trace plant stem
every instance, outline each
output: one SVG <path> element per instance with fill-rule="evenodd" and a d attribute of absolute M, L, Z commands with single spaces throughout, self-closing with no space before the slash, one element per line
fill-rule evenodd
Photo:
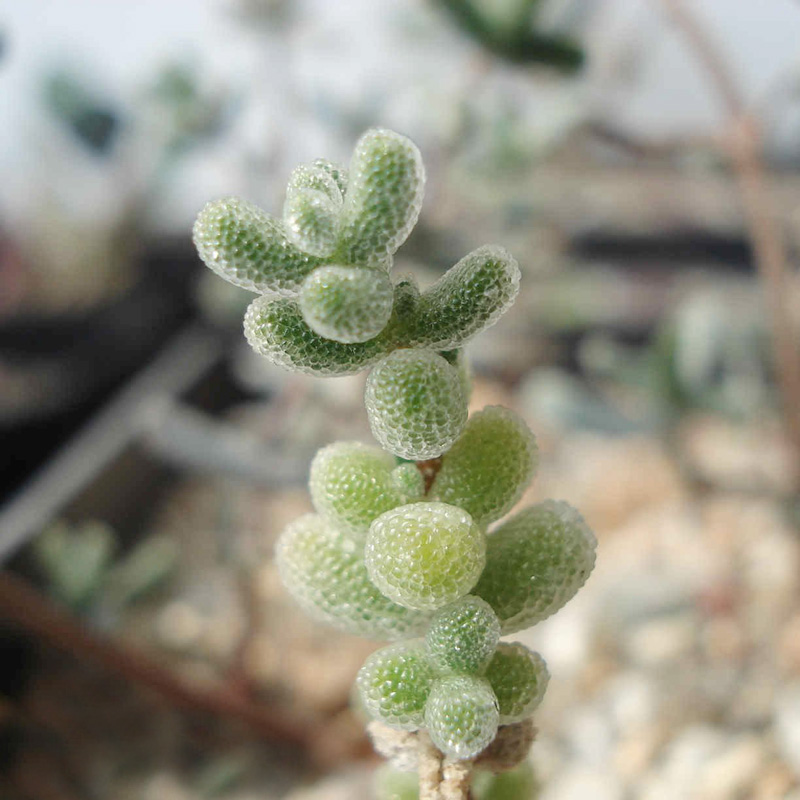
<path fill-rule="evenodd" d="M 426 732 L 421 731 L 418 738 L 419 746 L 419 800 L 470 800 L 471 796 L 470 788 L 472 777 L 473 766 L 471 761 L 450 761 L 434 746 Z"/>
<path fill-rule="evenodd" d="M 793 450 L 795 480 L 800 482 L 800 351 L 789 307 L 791 295 L 788 278 L 790 269 L 785 238 L 769 188 L 762 156 L 762 133 L 756 120 L 747 113 L 744 101 L 727 65 L 706 33 L 682 0 L 661 0 L 663 6 L 689 42 L 713 83 L 720 101 L 729 117 L 729 127 L 722 139 L 722 145 L 727 153 L 735 175 L 754 257 L 764 287 L 785 429 Z"/>
<path fill-rule="evenodd" d="M 133 682 L 150 688 L 174 706 L 202 711 L 215 715 L 240 720 L 266 741 L 297 746 L 315 753 L 317 742 L 310 732 L 293 721 L 268 710 L 227 689 L 192 686 L 143 654 L 115 644 L 91 632 L 68 614 L 52 605 L 24 580 L 6 571 L 0 575 L 0 617 L 17 625 L 49 645 L 115 673 Z"/>
<path fill-rule="evenodd" d="M 422 474 L 424 479 L 424 491 L 426 495 L 430 490 L 437 475 L 442 465 L 442 456 L 435 458 L 416 462 L 416 466 Z"/>

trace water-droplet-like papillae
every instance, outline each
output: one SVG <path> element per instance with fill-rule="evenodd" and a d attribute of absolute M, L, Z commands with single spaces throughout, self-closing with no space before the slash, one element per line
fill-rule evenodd
<path fill-rule="evenodd" d="M 517 513 L 487 537 L 486 566 L 473 592 L 491 605 L 500 620 L 503 634 L 508 634 L 527 628 L 553 614 L 572 598 L 591 573 L 595 562 L 596 539 L 577 510 L 564 502 L 549 500 Z"/>
<path fill-rule="evenodd" d="M 503 516 L 515 505 L 532 479 L 538 463 L 538 450 L 534 436 L 520 416 L 505 408 L 493 406 L 473 415 L 468 421 L 460 437 L 442 459 L 442 464 L 430 491 L 431 498 L 463 507 L 479 525 L 485 525 Z"/>
<path fill-rule="evenodd" d="M 432 664 L 441 672 L 471 673 L 478 674 L 486 668 L 492 658 L 500 636 L 500 624 L 489 604 L 476 596 L 467 596 L 437 611 L 433 618 L 425 638 L 426 649 Z"/>
<path fill-rule="evenodd" d="M 393 305 L 393 286 L 385 271 L 373 268 L 332 266 L 317 267 L 305 280 L 300 292 L 299 303 L 304 319 L 312 330 L 326 338 L 345 343 L 364 342 L 377 336 L 386 326 L 391 316 Z"/>
<path fill-rule="evenodd" d="M 426 629 L 429 616 L 395 604 L 379 591 L 370 580 L 360 550 L 351 542 L 335 532 L 319 515 L 307 514 L 292 522 L 281 535 L 276 550 L 276 560 L 283 582 L 300 605 L 312 616 L 347 632 L 372 639 L 393 640 L 419 635 Z"/>
<path fill-rule="evenodd" d="M 430 459 L 444 453 L 459 436 L 467 419 L 467 403 L 457 369 L 436 353 L 425 350 L 397 350 L 375 366 L 368 378 L 365 393 L 365 402 L 373 435 L 384 448 L 403 458 L 418 460 Z"/>
<path fill-rule="evenodd" d="M 486 245 L 465 256 L 420 297 L 414 316 L 408 320 L 403 336 L 407 346 L 423 346 L 438 350 L 447 350 L 460 347 L 469 339 L 494 324 L 513 302 L 519 290 L 520 272 L 517 262 L 504 248 L 494 245 Z"/>
<path fill-rule="evenodd" d="M 386 511 L 422 498 L 424 491 L 424 479 L 414 464 L 403 465 L 412 469 L 407 476 L 404 469 L 399 481 L 394 457 L 376 448 L 357 442 L 336 442 L 318 451 L 312 463 L 309 483 L 312 500 L 317 511 L 340 532 L 358 541 L 363 541 L 373 520 Z"/>
<path fill-rule="evenodd" d="M 419 502 L 398 507 L 386 512 L 373 521 L 365 544 L 365 560 L 370 578 L 381 591 L 397 603 L 412 609 L 433 610 L 452 602 L 468 593 L 480 576 L 485 560 L 485 535 L 462 509 L 442 503 Z"/>
<path fill-rule="evenodd" d="M 344 191 L 341 187 L 338 176 L 341 175 L 338 168 L 328 162 L 320 159 L 312 164 L 303 164 L 295 168 L 290 176 L 287 186 L 287 201 L 295 194 L 309 189 L 321 192 L 329 199 L 337 211 L 341 209 L 344 198 Z"/>
<path fill-rule="evenodd" d="M 317 158 L 312 162 L 312 166 L 325 171 L 331 175 L 335 182 L 343 199 L 346 195 L 348 180 L 347 170 L 342 166 L 323 158 Z"/>
<path fill-rule="evenodd" d="M 321 263 L 320 259 L 303 252 L 290 242 L 281 224 L 257 206 L 235 197 L 229 197 L 207 204 L 201 211 L 194 225 L 193 238 L 200 257 L 210 269 L 233 284 L 255 292 L 287 295 L 297 292 L 306 276 Z"/>
<path fill-rule="evenodd" d="M 396 466 L 392 472 L 392 482 L 396 490 L 405 496 L 409 498 L 408 502 L 418 499 L 422 499 L 425 491 L 425 480 L 421 472 L 417 467 L 415 463 L 407 462 Z"/>
<path fill-rule="evenodd" d="M 323 337 L 311 330 L 303 318 L 298 302 L 288 299 L 274 299 L 264 296 L 253 301 L 246 312 L 244 330 L 247 341 L 256 352 L 270 359 L 273 363 L 293 371 L 319 376 L 332 376 L 355 374 L 384 357 L 388 348 L 385 338 L 380 336 L 362 343 L 342 343 Z"/>
<path fill-rule="evenodd" d="M 432 741 L 444 754 L 454 759 L 467 759 L 476 756 L 491 743 L 497 731 L 499 718 L 497 701 L 488 682 L 484 678 L 466 675 L 453 675 L 440 678 L 432 685 L 425 710 L 425 723 Z"/>
<path fill-rule="evenodd" d="M 356 683 L 362 702 L 370 715 L 393 727 L 408 730 L 416 730 L 423 726 L 425 705 L 436 674 L 427 659 L 421 642 L 398 643 L 381 649 L 370 655 L 358 673 Z"/>
<path fill-rule="evenodd" d="M 500 246 L 484 246 L 465 256 L 423 294 L 412 277 L 390 278 L 394 255 L 417 221 L 424 191 L 424 170 L 418 149 L 405 136 L 372 128 L 356 144 L 349 172 L 323 158 L 296 168 L 290 178 L 281 223 L 246 201 L 231 198 L 205 206 L 194 227 L 197 251 L 211 269 L 234 284 L 263 294 L 246 310 L 245 335 L 255 351 L 287 369 L 319 376 L 350 375 L 371 367 L 364 400 L 373 434 L 386 452 L 351 441 L 325 447 L 313 461 L 310 484 L 317 515 L 306 515 L 288 527 L 279 539 L 276 560 L 287 588 L 309 613 L 348 632 L 379 639 L 426 638 L 381 650 L 368 659 L 357 680 L 366 708 L 380 721 L 413 731 L 426 724 L 434 743 L 451 759 L 472 759 L 493 742 L 500 723 L 502 734 L 482 756 L 502 770 L 518 762 L 532 739 L 531 713 L 541 700 L 549 677 L 542 658 L 518 644 L 498 644 L 499 636 L 525 628 L 553 614 L 575 594 L 594 567 L 596 541 L 578 513 L 565 503 L 549 501 L 519 513 L 487 537 L 486 527 L 510 511 L 536 472 L 538 454 L 535 439 L 522 420 L 507 409 L 490 407 L 466 420 L 470 382 L 461 347 L 497 320 L 516 298 L 521 274 L 515 259 Z"/>
<path fill-rule="evenodd" d="M 384 259 L 395 252 L 408 236 L 418 219 L 424 194 L 425 172 L 420 153 L 415 145 L 408 138 L 388 130 L 375 128 L 366 132 L 356 145 L 349 171 L 347 192 L 341 220 L 341 234 L 337 254 L 345 264 L 370 264 Z"/>
<path fill-rule="evenodd" d="M 549 679 L 549 673 L 543 658 L 519 643 L 500 643 L 484 675 L 491 685 L 498 702 L 501 726 L 518 722 L 532 714 L 542 701 Z"/>
<path fill-rule="evenodd" d="M 338 236 L 339 220 L 339 209 L 326 193 L 315 189 L 308 188 L 297 190 L 287 195 L 283 213 L 284 228 L 288 239 L 300 250 L 313 256 L 328 257 L 334 252 Z"/>

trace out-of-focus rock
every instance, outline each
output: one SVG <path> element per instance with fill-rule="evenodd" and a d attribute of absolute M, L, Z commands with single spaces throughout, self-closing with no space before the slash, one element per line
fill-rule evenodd
<path fill-rule="evenodd" d="M 609 770 L 576 767 L 560 775 L 548 785 L 545 786 L 541 796 L 541 800 L 585 800 L 590 797 L 594 800 L 622 800 L 625 796 L 624 789 L 619 779 Z"/>
<path fill-rule="evenodd" d="M 639 512 L 684 499 L 686 490 L 678 470 L 663 445 L 652 439 L 641 437 L 618 438 L 593 434 L 572 434 L 565 438 L 559 448 L 542 461 L 540 473 L 523 502 L 546 497 L 565 497 L 579 509 L 593 529 L 602 536 L 613 532 Z"/>
<path fill-rule="evenodd" d="M 800 779 L 800 682 L 795 682 L 777 693 L 774 704 L 774 722 L 776 741 L 779 751 L 796 776 Z"/>
<path fill-rule="evenodd" d="M 790 443 L 777 420 L 756 424 L 737 424 L 718 417 L 695 415 L 684 420 L 677 432 L 679 444 L 688 466 L 701 480 L 718 487 L 753 493 L 762 492 L 780 494 L 790 494 L 796 484 Z"/>

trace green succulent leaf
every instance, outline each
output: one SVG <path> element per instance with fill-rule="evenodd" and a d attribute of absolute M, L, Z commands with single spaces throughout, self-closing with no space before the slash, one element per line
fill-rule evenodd
<path fill-rule="evenodd" d="M 499 717 L 497 701 L 489 684 L 484 678 L 468 675 L 453 675 L 440 678 L 432 685 L 425 709 L 425 723 L 432 741 L 443 753 L 453 759 L 460 760 L 475 757 L 492 742 L 497 732 Z"/>
<path fill-rule="evenodd" d="M 347 192 L 342 215 L 342 230 L 338 253 L 345 264 L 369 264 L 382 261 L 395 252 L 408 236 L 418 219 L 424 192 L 425 172 L 418 148 L 407 138 L 391 131 L 376 128 L 366 132 L 357 143 L 350 167 Z"/>
<path fill-rule="evenodd" d="M 422 610 L 434 610 L 467 594 L 477 581 L 485 562 L 485 535 L 462 509 L 442 503 L 419 502 L 398 507 L 384 513 L 372 522 L 365 546 L 365 562 L 371 581 L 388 597 L 404 607 Z"/>
<path fill-rule="evenodd" d="M 396 350 L 376 366 L 368 377 L 365 394 L 365 402 L 372 432 L 382 447 L 403 458 L 421 460 L 437 457 L 447 450 L 458 437 L 467 419 L 467 401 L 458 371 L 443 358 L 430 350 Z"/>
<path fill-rule="evenodd" d="M 538 463 L 538 449 L 535 438 L 519 415 L 503 407 L 493 406 L 474 414 L 468 421 L 460 437 L 443 457 L 441 466 L 430 491 L 430 497 L 461 507 L 467 511 L 479 525 L 485 525 L 503 516 L 515 505 L 532 479 Z"/>
<path fill-rule="evenodd" d="M 298 291 L 306 275 L 321 263 L 320 259 L 299 250 L 289 239 L 280 223 L 256 206 L 242 199 L 231 197 L 208 203 L 201 211 L 194 225 L 193 237 L 199 256 L 210 269 L 234 285 L 259 293 L 290 294 Z"/>
<path fill-rule="evenodd" d="M 543 658 L 519 643 L 500 643 L 484 675 L 491 685 L 498 702 L 500 717 L 500 724 L 510 724 L 518 722 L 531 715 L 543 699 L 549 680 L 549 673 Z"/>
<path fill-rule="evenodd" d="M 357 442 L 336 442 L 319 451 L 312 462 L 309 485 L 315 509 L 340 532 L 358 541 L 363 541 L 373 520 L 386 511 L 422 498 L 424 487 L 421 472 L 412 464 L 397 466 L 394 457 L 376 448 Z"/>
<path fill-rule="evenodd" d="M 321 159 L 310 165 L 304 164 L 294 168 L 287 185 L 287 200 L 296 194 L 311 190 L 320 192 L 325 195 L 337 211 L 341 208 L 344 197 L 344 191 L 340 185 L 341 175 L 331 163 Z"/>
<path fill-rule="evenodd" d="M 316 189 L 306 188 L 288 194 L 284 205 L 283 220 L 287 238 L 300 250 L 312 256 L 321 257 L 328 257 L 334 252 L 337 240 L 339 221 L 338 209 L 328 195 Z"/>
<path fill-rule="evenodd" d="M 314 159 L 312 166 L 320 170 L 327 172 L 334 180 L 339 190 L 342 199 L 346 196 L 348 180 L 347 170 L 340 165 L 323 158 Z"/>
<path fill-rule="evenodd" d="M 432 620 L 425 638 L 426 649 L 432 664 L 441 672 L 469 673 L 476 674 L 482 673 L 493 657 L 500 635 L 500 623 L 490 605 L 480 598 L 469 595 L 437 611 Z"/>
<path fill-rule="evenodd" d="M 530 762 L 526 762 L 512 770 L 496 774 L 484 771 L 477 771 L 473 783 L 473 789 L 476 800 L 537 800 L 541 788 Z"/>
<path fill-rule="evenodd" d="M 179 563 L 180 553 L 177 541 L 165 535 L 155 534 L 142 541 L 113 568 L 109 578 L 110 591 L 118 602 L 125 604 L 134 602 L 163 586 L 175 573 Z"/>
<path fill-rule="evenodd" d="M 391 475 L 391 480 L 395 490 L 407 497 L 409 502 L 420 499 L 424 496 L 425 490 L 425 481 L 421 471 L 417 467 L 415 463 L 407 462 L 396 466 Z"/>
<path fill-rule="evenodd" d="M 422 346 L 438 350 L 447 350 L 460 347 L 469 339 L 494 324 L 512 304 L 519 290 L 520 270 L 516 261 L 503 247 L 488 245 L 477 249 L 463 258 L 421 295 L 414 314 L 407 322 L 403 337 L 407 346 Z"/>
<path fill-rule="evenodd" d="M 397 643 L 381 649 L 372 654 L 359 671 L 356 682 L 362 702 L 371 716 L 393 727 L 408 730 L 416 730 L 423 726 L 425 706 L 435 674 L 419 641 Z"/>
<path fill-rule="evenodd" d="M 309 327 L 321 336 L 341 343 L 361 343 L 374 338 L 385 328 L 391 317 L 393 306 L 393 286 L 386 272 L 378 269 L 359 267 L 347 267 L 332 265 L 317 268 L 304 280 L 299 299 L 301 311 Z"/>
<path fill-rule="evenodd" d="M 491 605 L 500 620 L 502 632 L 506 634 L 522 630 L 548 617 L 565 605 L 585 582 L 595 564 L 596 539 L 578 512 L 566 503 L 549 500 L 517 513 L 487 537 L 486 566 L 473 592 Z"/>
<path fill-rule="evenodd" d="M 328 376 L 354 374 L 384 357 L 392 347 L 389 337 L 379 336 L 362 343 L 342 343 L 324 337 L 313 331 L 305 321 L 298 303 L 290 299 L 262 296 L 252 302 L 245 315 L 244 329 L 247 340 L 256 352 L 268 358 L 278 365 L 290 370 L 318 376 Z"/>
<path fill-rule="evenodd" d="M 92 602 L 103 585 L 116 548 L 116 540 L 112 529 L 101 522 L 88 522 L 74 526 L 58 521 L 42 533 L 35 542 L 34 553 L 40 569 L 44 572 L 51 591 L 60 601 L 73 608 L 80 609 Z"/>
<path fill-rule="evenodd" d="M 419 635 L 426 627 L 429 615 L 400 606 L 383 595 L 370 580 L 360 550 L 348 539 L 340 535 L 318 515 L 307 514 L 292 522 L 281 535 L 276 551 L 276 561 L 284 584 L 300 605 L 312 616 L 346 632 L 372 639 L 393 640 Z"/>

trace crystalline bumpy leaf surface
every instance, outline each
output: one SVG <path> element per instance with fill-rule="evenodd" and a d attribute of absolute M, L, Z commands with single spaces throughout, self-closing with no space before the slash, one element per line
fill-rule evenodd
<path fill-rule="evenodd" d="M 357 679 L 357 686 L 362 700 L 368 712 L 374 717 L 393 727 L 410 730 L 420 729 L 424 722 L 424 709 L 435 675 L 419 642 L 409 643 L 402 642 L 377 651 L 370 656 L 360 670 Z"/>
<path fill-rule="evenodd" d="M 565 502 L 547 501 L 517 513 L 487 537 L 486 566 L 473 592 L 491 605 L 500 620 L 503 634 L 511 633 L 527 628 L 553 614 L 572 598 L 588 577 L 595 564 L 596 539 L 577 511 Z"/>
<path fill-rule="evenodd" d="M 305 321 L 317 333 L 326 338 L 345 343 L 364 342 L 375 337 L 386 327 L 391 315 L 393 304 L 393 288 L 388 276 L 383 270 L 358 267 L 345 267 L 332 265 L 318 268 L 305 279 L 300 295 L 300 307 Z"/>
<path fill-rule="evenodd" d="M 478 597 L 468 596 L 439 610 L 433 618 L 425 638 L 426 649 L 432 664 L 441 672 L 481 673 L 492 659 L 500 634 L 500 624 L 491 607 Z"/>
<path fill-rule="evenodd" d="M 328 257 L 334 252 L 338 236 L 339 210 L 327 194 L 315 189 L 308 188 L 294 192 L 287 197 L 284 207 L 284 226 L 287 238 L 300 250 L 310 255 L 320 257 Z"/>
<path fill-rule="evenodd" d="M 342 533 L 363 542 L 373 520 L 384 512 L 422 497 L 424 486 L 422 474 L 413 464 L 397 467 L 394 457 L 376 448 L 357 442 L 337 442 L 319 450 L 312 463 L 309 484 L 314 507 Z"/>
<path fill-rule="evenodd" d="M 358 548 L 331 529 L 320 516 L 308 514 L 292 522 L 280 537 L 276 552 L 276 560 L 283 582 L 298 602 L 309 614 L 342 630 L 367 638 L 393 640 L 421 634 L 427 626 L 427 615 L 399 606 L 381 593 L 370 580 Z"/>
<path fill-rule="evenodd" d="M 507 409 L 499 407 L 488 407 L 470 418 L 461 436 L 443 458 L 442 464 L 431 489 L 431 497 L 459 506 L 469 512 L 478 524 L 486 524 L 499 518 L 512 508 L 532 479 L 538 462 L 538 450 L 534 436 L 520 417 Z"/>
<path fill-rule="evenodd" d="M 462 346 L 466 341 L 495 323 L 514 301 L 519 290 L 520 271 L 516 260 L 502 247 L 487 244 L 464 257 L 421 296 L 414 317 L 409 320 L 404 336 L 408 345 L 428 347 L 439 350 L 446 350 Z"/>
<path fill-rule="evenodd" d="M 194 226 L 194 241 L 201 258 L 209 268 L 233 284 L 252 291 L 285 295 L 297 292 L 307 274 L 321 264 L 320 260 L 297 249 L 287 238 L 281 224 L 257 207 L 239 198 L 227 198 L 207 204 L 198 216 Z"/>
<path fill-rule="evenodd" d="M 425 722 L 433 743 L 448 756 L 455 759 L 472 758 L 482 751 L 495 737 L 499 720 L 497 701 L 488 682 L 483 678 L 465 675 L 455 675 L 440 678 L 433 684 L 425 710 Z"/>
<path fill-rule="evenodd" d="M 486 671 L 485 676 L 491 685 L 498 700 L 500 719 L 500 724 L 509 724 L 520 721 L 533 713 L 542 701 L 549 679 L 549 674 L 545 663 L 541 656 L 518 643 L 500 643 Z"/>
<path fill-rule="evenodd" d="M 418 460 L 428 459 L 438 456 L 448 449 L 461 432 L 467 417 L 467 402 L 458 371 L 439 355 L 427 350 L 400 350 L 394 352 L 375 367 L 369 375 L 365 395 L 365 402 L 373 435 L 384 448 L 403 458 Z"/>
<path fill-rule="evenodd" d="M 468 593 L 479 577 L 485 561 L 485 536 L 464 510 L 446 504 L 421 502 L 398 507 L 381 515 L 372 523 L 365 547 L 365 559 L 370 577 L 382 592 L 401 605 L 420 610 L 433 610 L 449 603 Z"/>
<path fill-rule="evenodd" d="M 367 264 L 379 262 L 395 252 L 411 232 L 418 218 L 424 193 L 425 174 L 421 156 L 415 145 L 405 137 L 385 129 L 373 129 L 364 134 L 356 146 L 349 172 L 347 193 L 343 210 L 341 240 L 337 253 L 345 264 Z"/>
<path fill-rule="evenodd" d="M 294 169 L 287 184 L 287 199 L 307 190 L 318 191 L 325 195 L 337 210 L 341 209 L 344 198 L 346 182 L 346 176 L 343 169 L 323 159 L 319 159 L 312 164 L 302 164 Z"/>
<path fill-rule="evenodd" d="M 258 298 L 249 306 L 245 318 L 244 329 L 247 340 L 256 352 L 265 356 L 278 365 L 290 370 L 318 376 L 327 376 L 355 374 L 383 357 L 387 349 L 386 343 L 379 337 L 362 343 L 342 343 L 321 336 L 309 328 L 296 301 L 288 299 L 273 299 L 266 296 Z"/>

